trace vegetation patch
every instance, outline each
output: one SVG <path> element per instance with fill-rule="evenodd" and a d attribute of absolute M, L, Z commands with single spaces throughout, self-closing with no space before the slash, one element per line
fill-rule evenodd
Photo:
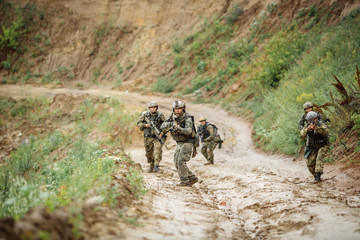
<path fill-rule="evenodd" d="M 134 123 L 138 113 L 132 115 L 127 112 L 122 104 L 116 98 L 98 98 L 87 95 L 75 95 L 59 94 L 50 101 L 45 99 L 30 99 L 16 100 L 2 98 L 0 107 L 5 114 L 1 118 L 2 125 L 1 132 L 10 138 L 15 132 L 15 137 L 21 138 L 18 145 L 12 145 L 12 149 L 8 149 L 8 154 L 2 161 L 2 166 L 0 170 L 0 216 L 19 218 L 24 216 L 29 210 L 37 206 L 43 206 L 49 214 L 58 210 L 69 211 L 65 209 L 83 208 L 86 200 L 93 197 L 99 199 L 98 203 L 119 211 L 133 199 L 137 199 L 143 196 L 147 191 L 144 187 L 140 171 L 135 168 L 132 160 L 123 150 L 123 146 L 132 142 L 129 137 L 136 127 Z M 78 212 L 74 215 L 69 212 L 68 216 L 71 223 L 71 216 L 80 221 L 82 213 Z M 111 135 L 112 129 L 125 129 L 115 135 Z M 53 119 L 51 126 L 45 127 L 49 119 Z M 2 141 L 1 144 L 10 144 Z M 17 142 L 11 141 L 10 145 Z"/>

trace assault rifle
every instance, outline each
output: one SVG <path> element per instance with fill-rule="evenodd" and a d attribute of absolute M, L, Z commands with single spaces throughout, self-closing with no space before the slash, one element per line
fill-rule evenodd
<path fill-rule="evenodd" d="M 152 121 L 147 117 L 145 117 L 145 120 L 150 127 L 154 133 L 158 141 L 163 145 L 164 145 L 167 150 L 169 150 L 164 141 L 160 135 L 160 132 Z M 165 138 L 166 140 L 166 136 L 165 134 Z"/>

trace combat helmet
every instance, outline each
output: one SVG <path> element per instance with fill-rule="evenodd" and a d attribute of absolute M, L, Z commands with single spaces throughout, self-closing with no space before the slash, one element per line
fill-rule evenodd
<path fill-rule="evenodd" d="M 183 108 L 185 111 L 186 106 L 184 102 L 180 100 L 176 100 L 172 105 L 173 110 L 176 108 Z"/>
<path fill-rule="evenodd" d="M 311 102 L 306 102 L 303 106 L 303 108 L 304 110 L 308 108 L 313 108 L 313 103 Z"/>
<path fill-rule="evenodd" d="M 148 108 L 154 107 L 158 107 L 158 103 L 154 101 L 152 101 L 148 103 Z"/>
<path fill-rule="evenodd" d="M 312 111 L 308 112 L 306 116 L 306 120 L 309 121 L 314 119 L 318 117 L 318 114 L 316 112 Z"/>
<path fill-rule="evenodd" d="M 206 118 L 202 116 L 199 118 L 199 122 L 206 121 Z"/>

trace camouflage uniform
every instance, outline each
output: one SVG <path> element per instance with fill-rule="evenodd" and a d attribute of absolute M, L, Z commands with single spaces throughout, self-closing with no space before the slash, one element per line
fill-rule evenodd
<path fill-rule="evenodd" d="M 323 119 L 320 113 L 313 110 L 313 103 L 311 102 L 307 102 L 303 104 L 304 113 L 301 117 L 298 124 L 298 129 L 301 130 L 302 130 L 304 126 L 305 126 L 307 122 L 306 117 L 308 113 L 306 110 L 307 109 L 311 108 L 311 111 L 316 113 L 317 115 L 318 121 L 323 121 Z"/>
<path fill-rule="evenodd" d="M 141 114 L 141 115 L 137 123 L 137 127 L 138 126 L 140 130 L 144 132 L 144 137 L 145 155 L 147 159 L 147 161 L 150 165 L 150 169 L 149 171 L 151 172 L 155 165 L 156 166 L 158 167 L 160 162 L 162 159 L 162 145 L 157 139 L 153 131 L 149 127 L 147 128 L 145 127 L 147 123 L 145 119 L 146 116 L 150 121 L 154 122 L 156 127 L 160 129 L 161 124 L 166 120 L 164 114 L 157 111 L 155 113 L 151 113 L 151 111 L 146 111 Z"/>
<path fill-rule="evenodd" d="M 301 117 L 299 121 L 298 126 L 299 130 L 302 130 L 303 128 L 307 123 L 306 119 L 307 113 L 306 111 Z M 319 122 L 320 120 L 322 123 L 323 119 L 320 113 L 315 111 L 318 115 Z"/>
<path fill-rule="evenodd" d="M 316 173 L 323 174 L 323 163 L 325 155 L 328 149 L 329 142 L 328 137 L 328 131 L 326 125 L 319 121 L 316 124 L 316 129 L 314 130 L 308 131 L 307 126 L 303 127 L 300 133 L 301 137 L 307 136 L 307 140 L 306 144 L 304 157 L 307 158 L 307 166 L 311 174 L 315 177 Z"/>
<path fill-rule="evenodd" d="M 161 126 L 161 130 L 165 132 L 170 131 L 173 138 L 177 143 L 174 155 L 174 163 L 179 175 L 181 182 L 185 185 L 195 179 L 197 179 L 193 172 L 190 171 L 187 166 L 187 162 L 191 160 L 194 145 L 193 143 L 192 136 L 194 132 L 195 127 L 193 123 L 193 117 L 187 113 L 183 112 L 179 117 L 175 118 L 173 113 Z M 173 128 L 175 121 L 178 126 L 174 132 L 170 129 Z"/>
<path fill-rule="evenodd" d="M 214 164 L 214 154 L 213 152 L 216 147 L 218 143 L 215 138 L 215 134 L 214 127 L 209 123 L 207 121 L 203 127 L 202 125 L 198 126 L 198 133 L 200 134 L 201 138 L 201 140 L 203 143 L 201 150 L 201 152 L 205 158 L 208 162 L 208 164 Z"/>

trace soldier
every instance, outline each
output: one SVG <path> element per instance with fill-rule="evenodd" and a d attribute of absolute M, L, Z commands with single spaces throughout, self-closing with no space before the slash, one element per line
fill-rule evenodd
<path fill-rule="evenodd" d="M 305 158 L 307 158 L 307 166 L 310 172 L 315 178 L 314 183 L 321 183 L 321 176 L 323 173 L 323 160 L 328 148 L 329 143 L 327 127 L 325 124 L 318 120 L 318 113 L 313 111 L 307 112 L 306 119 L 309 123 L 305 126 L 304 126 L 300 133 L 301 137 L 307 136 L 307 140 L 304 155 Z"/>
<path fill-rule="evenodd" d="M 213 125 L 206 121 L 205 117 L 200 117 L 199 119 L 200 125 L 197 129 L 202 143 L 203 143 L 201 150 L 201 152 L 207 161 L 204 165 L 207 165 L 214 164 L 214 154 L 213 152 L 219 142 L 217 141 L 216 137 L 218 137 L 216 130 Z"/>
<path fill-rule="evenodd" d="M 303 108 L 305 112 L 301 117 L 299 122 L 298 125 L 299 130 L 302 130 L 306 123 L 306 115 L 309 113 L 307 112 L 313 111 L 318 114 L 318 120 L 321 121 L 323 120 L 321 115 L 320 113 L 313 110 L 313 103 L 311 102 L 306 102 L 303 106 Z"/>
<path fill-rule="evenodd" d="M 180 178 L 180 182 L 179 186 L 191 186 L 199 180 L 187 167 L 187 163 L 196 152 L 195 142 L 196 138 L 196 129 L 195 129 L 193 116 L 185 112 L 186 107 L 184 101 L 175 101 L 172 106 L 173 112 L 169 118 L 161 125 L 161 130 L 166 133 L 170 130 L 172 137 L 177 143 L 174 155 L 174 163 L 177 170 Z"/>
<path fill-rule="evenodd" d="M 144 138 L 145 154 L 147 161 L 150 165 L 148 172 L 159 172 L 159 164 L 162 159 L 162 146 L 163 144 L 159 141 L 163 141 L 164 134 L 162 132 L 161 135 L 160 140 L 156 136 L 156 132 L 159 132 L 160 126 L 165 120 L 164 114 L 158 111 L 158 104 L 154 101 L 148 102 L 148 107 L 149 111 L 144 111 L 141 115 L 137 123 L 140 130 L 144 132 Z"/>

